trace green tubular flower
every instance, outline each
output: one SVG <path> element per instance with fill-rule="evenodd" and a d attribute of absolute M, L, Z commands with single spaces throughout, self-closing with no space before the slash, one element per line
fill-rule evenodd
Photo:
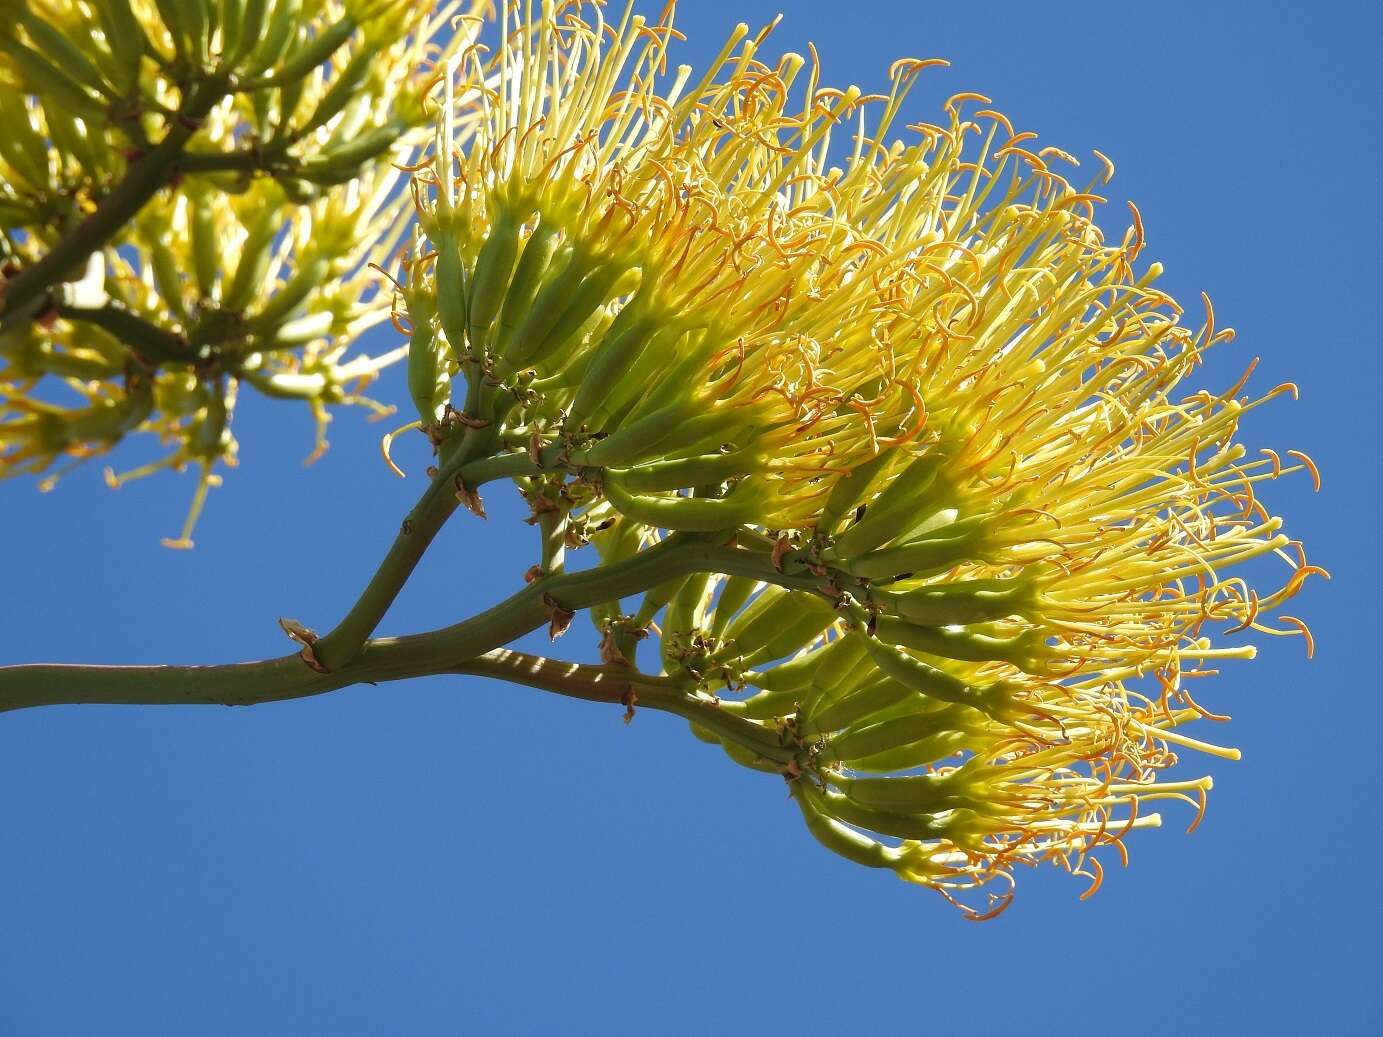
<path fill-rule="evenodd" d="M 407 355 L 402 347 L 378 356 L 346 357 L 355 338 L 393 312 L 392 295 L 376 271 L 390 268 L 412 212 L 404 165 L 431 134 L 434 66 L 470 43 L 463 0 L 424 10 L 400 0 L 99 0 L 37 0 L 0 29 L 0 248 L 7 279 L 0 289 L 0 476 L 46 471 L 62 457 L 74 462 L 106 452 L 131 430 L 156 434 L 173 448 L 163 460 L 109 480 L 113 486 L 161 468 L 197 467 L 202 475 L 189 519 L 171 546 L 187 546 L 215 464 L 234 464 L 235 440 L 229 429 L 237 386 L 307 403 L 317 422 L 316 456 L 324 449 L 329 407 L 356 402 L 386 412 L 361 392 L 381 369 Z M 36 301 L 38 320 L 26 321 L 12 295 L 44 260 L 109 210 L 126 216 L 97 241 L 85 277 Z M 74 406 L 52 406 L 48 385 L 64 380 Z M 66 270 L 55 280 L 72 281 L 79 271 Z M 148 201 L 125 206 L 133 191 Z M 112 407 L 140 416 L 118 419 Z"/>
<path fill-rule="evenodd" d="M 1215 718 L 1189 692 L 1205 661 L 1253 657 L 1251 645 L 1212 646 L 1209 626 L 1311 636 L 1296 618 L 1269 618 L 1317 569 L 1258 502 L 1257 484 L 1315 466 L 1302 454 L 1251 459 L 1233 440 L 1241 416 L 1292 386 L 1244 399 L 1244 380 L 1219 395 L 1179 388 L 1211 347 L 1231 340 L 1210 311 L 1199 330 L 1182 325 L 1182 308 L 1153 286 L 1161 266 L 1141 265 L 1142 219 L 1113 241 L 1094 222 L 1112 166 L 1101 154 L 1089 184 L 1074 186 L 1063 172 L 1075 159 L 1018 132 L 978 94 L 952 96 L 939 123 L 895 128 L 904 96 L 930 61 L 897 61 L 884 96 L 821 87 L 814 60 L 762 58 L 763 37 L 739 26 L 706 72 L 667 68 L 672 12 L 651 25 L 627 10 L 609 23 L 600 4 L 550 3 L 498 26 L 494 58 L 470 47 L 453 62 L 432 162 L 416 177 L 420 222 L 431 249 L 415 249 L 409 285 L 468 385 L 460 422 L 496 443 L 557 454 L 575 489 L 570 521 L 596 529 L 603 558 L 625 557 L 679 530 L 738 545 L 735 572 L 662 585 L 634 615 L 662 625 L 665 675 L 709 697 L 723 686 L 722 710 L 774 732 L 797 756 L 787 767 L 727 735 L 697 730 L 747 766 L 784 772 L 812 833 L 835 852 L 957 898 L 1045 860 L 1100 882 L 1096 851 L 1161 820 L 1144 806 L 1158 799 L 1188 800 L 1202 810 L 1211 779 L 1157 781 L 1183 750 L 1238 757 L 1180 730 L 1189 721 Z M 1227 568 L 1270 555 L 1290 566 L 1281 588 L 1261 593 Z M 832 166 L 831 133 L 848 116 L 860 125 L 844 161 Z M 987 918 L 1009 903 L 1007 890 L 966 913 Z"/>

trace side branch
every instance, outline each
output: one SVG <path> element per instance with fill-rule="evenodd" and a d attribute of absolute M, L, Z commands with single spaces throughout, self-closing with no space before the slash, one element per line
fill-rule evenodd
<path fill-rule="evenodd" d="M 388 551 L 358 599 L 338 625 L 314 644 L 313 653 L 317 662 L 329 670 L 336 670 L 350 663 L 361 651 L 417 566 L 425 552 L 460 503 L 457 493 L 457 481 L 472 489 L 496 479 L 526 474 L 537 468 L 525 453 L 476 460 L 465 464 L 449 464 L 434 478 L 403 522 Z"/>
<path fill-rule="evenodd" d="M 158 705 L 177 704 L 245 705 L 314 696 L 359 683 L 374 683 L 445 673 L 485 674 L 599 701 L 625 701 L 631 689 L 644 704 L 684 716 L 771 759 L 777 759 L 749 736 L 761 728 L 719 709 L 713 701 L 690 695 L 674 682 L 622 668 L 557 663 L 501 649 L 515 639 L 549 623 L 555 611 L 573 612 L 645 591 L 673 577 L 704 571 L 738 573 L 795 586 L 814 578 L 779 575 L 765 555 L 716 545 L 712 539 L 696 535 L 676 534 L 635 556 L 591 570 L 554 574 L 541 578 L 487 611 L 447 627 L 415 635 L 367 640 L 346 664 L 327 673 L 313 671 L 298 654 L 254 662 L 205 666 L 111 666 L 66 664 L 0 666 L 0 712 L 42 705 L 97 703 Z M 411 554 L 396 561 L 400 572 L 417 561 Z M 485 471 L 496 468 L 487 458 Z"/>
<path fill-rule="evenodd" d="M 562 462 L 559 448 L 548 447 L 536 461 L 524 452 L 477 458 L 465 450 L 469 439 L 451 460 L 445 462 L 405 520 L 385 556 L 355 603 L 336 627 L 313 643 L 313 660 L 331 672 L 340 669 L 359 657 L 370 638 L 443 526 L 459 506 L 463 492 L 469 493 L 492 480 L 537 474 Z M 682 540 L 688 565 L 694 553 L 696 569 L 751 577 L 791 588 L 821 591 L 824 581 L 809 574 L 786 574 L 773 565 L 768 554 L 716 545 L 712 540 Z M 550 564 L 560 547 L 560 530 L 544 528 L 544 568 L 549 576 L 560 573 L 561 564 Z M 587 606 L 567 603 L 573 609 Z"/>
<path fill-rule="evenodd" d="M 146 366 L 165 363 L 191 364 L 197 362 L 198 356 L 184 337 L 162 328 L 115 304 L 107 303 L 98 307 L 82 307 L 60 304 L 56 307 L 56 314 L 65 319 L 92 324 L 103 329 L 125 345 Z"/>
<path fill-rule="evenodd" d="M 535 582 L 493 608 L 454 625 L 426 633 L 368 641 L 353 662 L 331 673 L 314 672 L 297 654 L 255 662 L 206 666 L 111 666 L 68 664 L 37 664 L 0 667 L 0 712 L 42 705 L 97 703 L 158 705 L 177 704 L 249 705 L 321 694 L 358 683 L 377 682 L 455 671 L 458 666 L 548 623 L 554 607 L 574 611 L 615 598 L 639 593 L 673 575 L 691 571 L 699 543 L 672 538 L 634 557 L 591 571 L 558 575 Z"/>
<path fill-rule="evenodd" d="M 623 705 L 629 708 L 641 706 L 683 717 L 776 763 L 787 765 L 794 760 L 799 747 L 780 738 L 774 730 L 723 711 L 713 699 L 696 695 L 669 678 L 643 674 L 621 666 L 578 664 L 499 648 L 467 662 L 455 669 L 458 673 L 492 677 L 583 700 Z"/>

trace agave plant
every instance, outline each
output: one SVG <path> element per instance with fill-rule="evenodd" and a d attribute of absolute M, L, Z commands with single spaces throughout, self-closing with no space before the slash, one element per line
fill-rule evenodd
<path fill-rule="evenodd" d="M 908 90 L 939 59 L 895 61 L 882 95 L 823 87 L 815 55 L 764 56 L 767 35 L 738 26 L 706 70 L 670 66 L 673 17 L 606 19 L 602 4 L 543 2 L 460 18 L 410 109 L 435 113 L 426 156 L 409 163 L 412 228 L 391 205 L 390 174 L 358 164 L 314 200 L 297 193 L 314 158 L 298 152 L 291 172 L 252 179 L 238 197 L 219 181 L 176 184 L 177 204 L 136 218 L 106 252 L 106 304 L 203 348 L 196 328 L 219 321 L 209 360 L 183 366 L 100 321 L 68 320 L 64 301 L 29 313 L 22 286 L 68 238 L 13 234 L 11 368 L 84 383 L 119 431 L 65 440 L 103 446 L 141 422 L 181 441 L 175 463 L 223 458 L 232 382 L 325 405 L 382 361 L 339 362 L 346 342 L 382 314 L 361 271 L 376 264 L 393 282 L 383 297 L 406 343 L 409 396 L 436 458 L 429 485 L 360 599 L 327 635 L 284 619 L 298 654 L 229 668 L 20 666 L 0 669 L 0 709 L 54 702 L 260 702 L 422 674 L 482 673 L 584 698 L 674 712 L 737 763 L 784 779 L 812 834 L 834 852 L 937 891 L 978 920 L 1004 909 L 1017 865 L 1051 861 L 1100 885 L 1102 847 L 1124 857 L 1129 833 L 1161 824 L 1155 800 L 1186 800 L 1201 818 L 1212 778 L 1164 774 L 1187 751 L 1233 760 L 1237 753 L 1185 733 L 1188 722 L 1219 719 L 1187 685 L 1221 660 L 1253 658 L 1252 645 L 1212 642 L 1209 631 L 1311 635 L 1280 608 L 1317 569 L 1259 501 L 1258 484 L 1316 467 L 1303 453 L 1249 452 L 1234 440 L 1241 415 L 1294 387 L 1242 396 L 1251 372 L 1218 394 L 1184 387 L 1209 350 L 1231 339 L 1206 300 L 1199 327 L 1156 285 L 1139 216 L 1115 239 L 1096 220 L 1114 165 L 1097 151 L 1084 180 L 1073 156 L 1017 130 L 978 93 L 950 97 L 937 122 L 900 125 Z M 449 627 L 397 639 L 371 635 L 438 530 L 461 506 L 483 515 L 482 486 L 512 479 L 530 506 L 540 548 L 522 589 L 493 609 Z M 327 85 L 312 102 L 255 101 L 286 78 L 265 48 L 223 110 L 265 136 L 258 110 L 329 113 L 287 123 L 331 136 L 352 108 Z M 228 52 L 229 2 L 182 41 L 164 9 L 165 38 L 140 61 L 149 77 Z M 603 662 L 593 666 L 531 656 L 504 645 L 543 624 L 555 640 L 584 609 L 595 625 Z M 416 82 L 358 56 L 326 59 L 323 21 L 297 33 L 326 82 Z M 11 419 L 12 465 L 35 467 L 61 452 Z M 145 372 L 114 394 L 110 382 L 143 362 L 159 368 L 143 413 L 116 419 Z M 1267 555 L 1285 563 L 1278 584 L 1260 591 L 1231 568 Z M 276 242 L 281 273 L 240 276 L 244 264 L 272 263 L 259 241 Z M 568 573 L 566 554 L 585 547 L 599 563 Z"/>

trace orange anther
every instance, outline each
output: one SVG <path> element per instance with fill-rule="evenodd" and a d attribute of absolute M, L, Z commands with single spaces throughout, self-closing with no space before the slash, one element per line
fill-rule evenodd
<path fill-rule="evenodd" d="M 1319 492 L 1322 486 L 1320 473 L 1315 463 L 1308 455 L 1303 452 L 1295 450 L 1288 450 L 1287 454 L 1299 460 L 1308 470 L 1312 478 L 1314 491 Z"/>
<path fill-rule="evenodd" d="M 1283 622 L 1290 624 L 1300 632 L 1305 642 L 1308 660 L 1314 657 L 1315 645 L 1314 638 L 1309 628 L 1304 621 L 1296 617 L 1281 614 L 1278 618 Z"/>
<path fill-rule="evenodd" d="M 1102 886 L 1104 875 L 1103 869 L 1099 862 L 1096 858 L 1092 857 L 1087 860 L 1094 871 L 1092 885 L 1079 896 L 1079 900 L 1084 901 L 1093 896 Z"/>
<path fill-rule="evenodd" d="M 1196 816 L 1188 828 L 1186 834 L 1190 834 L 1194 832 L 1203 820 L 1206 812 L 1207 804 L 1207 792 L 1203 785 L 1198 787 L 1199 797 L 1199 807 Z"/>

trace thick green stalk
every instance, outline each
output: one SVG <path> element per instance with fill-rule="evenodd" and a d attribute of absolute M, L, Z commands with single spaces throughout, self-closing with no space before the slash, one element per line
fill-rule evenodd
<path fill-rule="evenodd" d="M 199 357 L 184 337 L 162 328 L 115 304 L 108 303 L 99 307 L 89 308 L 58 304 L 57 314 L 61 317 L 98 326 L 115 337 L 147 365 L 166 363 L 193 363 Z"/>
<path fill-rule="evenodd" d="M 549 575 L 562 572 L 565 566 L 565 540 L 567 528 L 567 512 L 562 508 L 539 513 L 537 523 L 541 538 L 539 570 L 542 574 Z"/>
<path fill-rule="evenodd" d="M 311 671 L 297 654 L 264 661 L 210 666 L 113 666 L 70 664 L 37 664 L 0 667 L 0 712 L 38 706 L 100 703 L 140 705 L 206 704 L 245 705 L 311 696 L 367 680 L 384 680 L 419 675 L 411 672 L 387 673 L 359 668 L 337 674 L 325 675 Z"/>
<path fill-rule="evenodd" d="M 354 666 L 344 673 L 325 675 L 311 672 L 294 656 L 264 662 L 207 667 L 47 665 L 0 669 L 0 685 L 7 693 L 21 687 L 21 680 L 6 680 L 6 669 L 32 671 L 22 678 L 31 688 L 32 705 L 50 703 L 36 701 L 55 688 L 64 688 L 60 702 L 107 703 L 244 705 L 317 695 L 355 683 L 377 683 L 426 675 L 459 674 L 492 677 L 581 700 L 652 709 L 680 716 L 779 764 L 788 765 L 797 753 L 797 746 L 783 742 L 773 730 L 722 711 L 713 700 L 696 695 L 667 678 L 641 674 L 624 667 L 573 663 L 497 648 L 449 667 L 425 668 L 402 661 Z"/>
<path fill-rule="evenodd" d="M 555 608 L 574 611 L 614 598 L 638 593 L 695 564 L 699 545 L 691 540 L 671 539 L 630 559 L 594 570 L 564 574 L 536 581 L 497 606 L 454 625 L 426 633 L 367 641 L 355 660 L 331 674 L 312 671 L 299 654 L 255 662 L 207 666 L 109 666 L 70 664 L 37 664 L 0 667 L 0 711 L 43 705 L 89 703 L 161 704 L 192 703 L 250 704 L 316 695 L 356 683 L 398 679 L 454 670 L 460 663 L 500 647 L 548 622 Z"/>
<path fill-rule="evenodd" d="M 412 574 L 429 545 L 459 505 L 451 479 L 439 474 L 432 481 L 418 502 L 404 520 L 391 546 L 360 596 L 339 624 L 315 643 L 313 653 L 320 665 L 332 671 L 342 668 L 358 655 Z"/>
<path fill-rule="evenodd" d="M 589 701 L 644 707 L 675 714 L 778 763 L 788 764 L 798 752 L 797 746 L 784 743 L 774 731 L 724 711 L 712 700 L 689 693 L 672 679 L 643 674 L 621 666 L 599 666 L 562 661 L 503 649 L 488 652 L 455 668 L 455 672 L 496 678 Z"/>
<path fill-rule="evenodd" d="M 188 174 L 200 174 L 222 172 L 255 172 L 263 170 L 273 170 L 284 164 L 288 154 L 288 140 L 278 140 L 265 145 L 220 152 L 187 152 L 178 160 L 179 171 Z"/>
<path fill-rule="evenodd" d="M 101 666 L 45 664 L 0 667 L 0 711 L 52 704 L 103 703 L 149 704 L 216 703 L 243 705 L 317 695 L 354 684 L 450 672 L 487 672 L 528 683 L 517 654 L 493 655 L 506 644 L 566 613 L 641 593 L 672 578 L 700 571 L 750 576 L 803 589 L 823 589 L 821 578 L 779 574 L 767 555 L 720 545 L 708 535 L 676 534 L 631 557 L 592 570 L 547 574 L 492 608 L 445 628 L 403 637 L 368 639 L 439 529 L 457 505 L 454 487 L 458 475 L 469 488 L 493 479 L 533 473 L 538 467 L 524 454 L 479 459 L 438 475 L 429 486 L 356 606 L 332 633 L 315 641 L 312 655 L 328 672 L 311 670 L 301 655 L 219 666 Z M 645 703 L 679 714 L 776 760 L 763 746 L 745 744 L 742 721 L 684 695 L 667 693 L 665 685 L 627 669 L 568 669 L 565 693 L 581 692 L 587 696 L 625 695 L 631 686 Z M 543 664 L 535 673 L 550 685 L 557 680 L 556 664 Z M 666 690 L 646 693 L 640 688 L 656 686 Z M 502 660 L 509 672 L 496 671 Z"/>
<path fill-rule="evenodd" d="M 448 465 L 434 477 L 418 502 L 405 519 L 390 548 L 357 601 L 337 626 L 317 641 L 313 650 L 317 661 L 328 670 L 336 670 L 352 661 L 378 626 L 437 534 L 458 507 L 457 480 L 472 489 L 495 479 L 525 474 L 537 469 L 525 453 L 481 459 L 461 465 L 460 458 Z"/>
<path fill-rule="evenodd" d="M 590 570 L 570 572 L 539 579 L 493 608 L 451 626 L 422 634 L 368 641 L 349 667 L 390 665 L 399 659 L 440 670 L 505 644 L 551 621 L 555 612 L 573 612 L 619 598 L 640 593 L 676 574 L 695 570 L 703 544 L 689 537 L 675 536 L 629 558 Z"/>
<path fill-rule="evenodd" d="M 89 703 L 157 704 L 210 703 L 244 705 L 316 695 L 350 685 L 455 671 L 459 666 L 547 623 L 555 608 L 573 611 L 607 600 L 638 593 L 695 564 L 699 544 L 693 540 L 672 538 L 625 561 L 588 571 L 558 575 L 536 581 L 497 606 L 454 625 L 422 634 L 370 640 L 351 663 L 332 673 L 313 672 L 298 654 L 255 662 L 207 666 L 92 666 L 76 664 L 39 664 L 0 667 L 0 711 L 43 705 Z"/>

